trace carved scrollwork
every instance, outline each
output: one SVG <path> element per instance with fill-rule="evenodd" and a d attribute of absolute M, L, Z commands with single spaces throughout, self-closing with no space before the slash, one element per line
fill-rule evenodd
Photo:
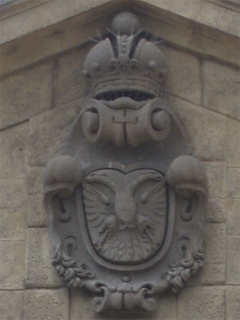
<path fill-rule="evenodd" d="M 76 288 L 83 287 L 94 293 L 93 306 L 96 313 L 111 310 L 133 312 L 140 310 L 151 311 L 156 307 L 156 296 L 169 288 L 176 292 L 182 288 L 192 276 L 196 274 L 203 264 L 202 241 L 203 236 L 205 205 L 207 194 L 207 179 L 203 164 L 193 156 L 188 136 L 168 102 L 165 87 L 168 72 L 166 61 L 159 47 L 151 41 L 151 37 L 143 30 L 137 17 L 129 12 L 117 15 L 113 20 L 111 28 L 89 52 L 85 60 L 83 73 L 91 87 L 91 96 L 81 100 L 81 112 L 77 115 L 61 148 L 58 156 L 49 161 L 44 174 L 44 203 L 49 216 L 50 232 L 56 252 L 52 262 L 61 278 L 67 286 Z"/>
<path fill-rule="evenodd" d="M 86 279 L 94 279 L 95 277 L 88 269 L 88 267 L 83 263 L 79 265 L 74 259 L 60 249 L 58 249 L 55 254 L 52 261 L 53 266 L 55 266 L 57 272 L 66 284 L 67 286 L 75 288 L 84 286 L 83 280 Z"/>
<path fill-rule="evenodd" d="M 151 290 L 148 288 L 143 286 L 143 287 L 136 291 L 130 289 L 125 291 L 123 290 L 111 290 L 105 286 L 101 286 L 100 289 L 102 293 L 103 297 L 94 297 L 93 302 L 94 310 L 99 313 L 112 309 L 120 311 L 120 310 L 131 311 L 138 309 L 138 310 L 151 311 L 156 308 L 156 299 L 152 297 Z"/>
<path fill-rule="evenodd" d="M 199 246 L 195 252 L 191 253 L 190 257 L 181 259 L 180 261 L 173 265 L 171 265 L 170 269 L 167 273 L 166 278 L 166 288 L 170 286 L 173 292 L 177 292 L 184 287 L 189 280 L 194 276 L 196 275 L 198 271 L 203 265 L 203 251 L 201 246 Z"/>

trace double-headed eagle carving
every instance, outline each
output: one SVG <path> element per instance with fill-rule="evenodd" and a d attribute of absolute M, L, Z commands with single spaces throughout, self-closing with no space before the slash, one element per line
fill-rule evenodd
<path fill-rule="evenodd" d="M 164 179 L 161 173 L 154 170 L 142 170 L 144 169 L 131 172 L 125 175 L 121 172 L 116 170 L 99 170 L 90 174 L 85 180 L 83 187 L 83 196 L 87 223 L 90 237 L 96 250 L 106 259 L 116 263 L 126 264 L 132 262 L 137 263 L 154 255 L 161 246 L 164 238 L 167 218 L 167 214 L 166 187 Z"/>

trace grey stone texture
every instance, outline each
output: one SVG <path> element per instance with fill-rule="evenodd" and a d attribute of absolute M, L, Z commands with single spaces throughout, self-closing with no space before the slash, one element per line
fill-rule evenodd
<path fill-rule="evenodd" d="M 225 117 L 214 112 L 209 111 L 201 106 L 192 104 L 181 99 L 172 98 L 171 101 L 178 116 L 188 133 L 190 137 L 192 144 L 194 155 L 198 158 L 202 160 L 209 161 L 224 161 L 225 157 L 226 133 L 226 121 Z"/>
<path fill-rule="evenodd" d="M 240 76 L 240 72 L 234 68 L 228 67 L 215 62 L 209 61 L 204 61 L 202 67 L 203 90 L 204 106 L 210 109 L 215 111 L 226 115 L 239 120 L 240 118 L 239 98 Z"/>
<path fill-rule="evenodd" d="M 6 33 L 3 40 L 8 41 L 66 18 L 65 28 L 62 24 L 43 31 L 38 37 L 34 33 L 28 37 L 9 42 L 2 50 L 9 63 L 1 66 L 6 75 L 1 82 L 1 102 L 0 139 L 0 255 L 0 320 L 83 320 L 104 319 L 93 312 L 91 305 L 91 294 L 72 292 L 69 306 L 67 289 L 55 289 L 61 285 L 51 265 L 48 235 L 45 229 L 47 218 L 42 207 L 42 167 L 55 151 L 63 136 L 77 109 L 82 107 L 77 99 L 88 93 L 88 88 L 80 73 L 84 56 L 93 43 L 82 45 L 100 25 L 103 31 L 105 24 L 89 20 L 87 26 L 83 26 L 84 20 L 99 18 L 98 11 L 86 13 L 69 22 L 67 15 L 74 15 L 109 1 L 101 0 L 81 1 L 73 0 L 71 5 L 67 2 L 62 6 L 55 6 L 54 1 L 38 1 L 47 4 L 35 7 L 33 16 L 30 9 L 3 20 L 4 32 L 15 33 L 14 38 Z M 155 17 L 148 15 L 145 25 L 153 27 L 154 32 L 169 42 L 171 46 L 163 44 L 162 48 L 170 65 L 169 90 L 174 96 L 170 101 L 190 136 L 195 155 L 205 161 L 209 185 L 209 201 L 206 216 L 208 223 L 204 244 L 205 264 L 201 273 L 177 297 L 171 293 L 160 298 L 157 312 L 149 315 L 130 316 L 129 319 L 166 320 L 238 320 L 240 312 L 240 239 L 240 216 L 239 187 L 240 145 L 239 71 L 237 67 L 240 50 L 232 51 L 240 44 L 234 45 L 235 37 L 240 30 L 236 26 L 239 19 L 238 9 L 225 9 L 220 0 L 202 1 L 188 1 L 151 0 L 145 2 L 162 7 L 165 11 L 138 1 L 142 17 L 148 9 Z M 188 18 L 215 28 L 202 29 Z M 117 314 L 105 317 L 110 320 L 129 318 Z M 30 227 L 26 241 L 26 226 Z M 47 56 L 54 57 L 41 62 Z M 32 289 L 25 291 L 25 285 Z M 209 56 L 216 60 L 207 60 Z M 52 55 L 61 52 L 57 57 Z"/>
<path fill-rule="evenodd" d="M 226 223 L 208 223 L 205 234 L 204 253 L 204 266 L 199 277 L 196 278 L 196 282 L 193 280 L 194 283 L 198 283 L 210 285 L 219 284 L 224 284 L 226 276 L 226 266 L 225 268 L 226 258 L 227 243 L 226 234 Z"/>
<path fill-rule="evenodd" d="M 227 230 L 229 235 L 240 235 L 240 199 L 236 199 L 230 198 L 226 200 L 226 208 L 228 215 L 228 226 Z"/>
<path fill-rule="evenodd" d="M 26 234 L 26 209 L 23 207 L 19 207 L 15 208 L 4 208 L 0 209 L 0 242 L 2 239 L 7 240 L 25 240 Z"/>
<path fill-rule="evenodd" d="M 227 238 L 227 255 L 226 278 L 228 284 L 240 284 L 240 236 L 230 236 L 230 234 Z"/>
<path fill-rule="evenodd" d="M 0 208 L 15 208 L 25 206 L 26 202 L 27 195 L 26 190 L 26 183 L 24 179 L 1 179 L 0 182 Z"/>
<path fill-rule="evenodd" d="M 52 253 L 50 249 L 50 241 L 48 231 L 44 228 L 28 228 L 27 240 L 26 257 L 26 263 L 25 282 L 27 288 L 41 288 L 39 287 L 48 288 L 59 287 L 63 285 L 60 279 L 57 275 L 52 265 L 51 266 Z"/>
<path fill-rule="evenodd" d="M 2 80 L 1 87 L 1 117 L 0 128 L 4 128 L 10 125 L 16 124 L 44 111 L 49 109 L 51 107 L 52 95 L 52 67 L 51 63 L 44 63 L 16 74 L 14 77 L 10 76 Z"/>
<path fill-rule="evenodd" d="M 24 305 L 23 320 L 69 320 L 68 309 L 68 293 L 67 289 L 49 290 L 40 289 L 38 290 L 28 290 L 25 292 Z"/>
<path fill-rule="evenodd" d="M 0 290 L 16 290 L 24 288 L 24 279 L 25 257 L 25 241 L 14 241 L 2 240 L 0 243 L 0 254 L 1 258 L 0 269 Z"/>
<path fill-rule="evenodd" d="M 43 207 L 43 195 L 41 194 L 32 194 L 28 196 L 27 216 L 27 223 L 28 227 L 43 227 L 47 225 L 47 216 L 45 211 Z"/>
<path fill-rule="evenodd" d="M 214 162 L 204 162 L 205 167 L 208 180 L 209 196 L 211 198 L 219 197 L 220 198 L 224 198 L 225 196 L 225 192 L 226 174 L 226 170 L 225 163 L 223 162 L 216 162 L 212 161 Z"/>
<path fill-rule="evenodd" d="M 240 198 L 240 168 L 227 168 L 226 180 L 227 188 L 227 196 L 229 197 L 236 198 Z"/>
<path fill-rule="evenodd" d="M 165 47 L 163 45 L 161 49 L 166 56 L 169 69 L 168 90 L 172 94 L 197 104 L 201 104 L 201 90 L 200 67 L 200 60 L 196 56 L 183 51 L 177 50 L 170 47 Z"/>
<path fill-rule="evenodd" d="M 4 320 L 22 320 L 23 312 L 24 291 L 0 291 L 0 311 L 1 319 Z"/>
<path fill-rule="evenodd" d="M 1 153 L 0 172 L 0 179 L 20 179 L 25 177 L 26 165 L 25 160 L 25 156 L 28 134 L 28 121 L 23 123 L 7 129 L 2 132 L 0 138 L 0 149 Z"/>
<path fill-rule="evenodd" d="M 206 214 L 206 218 L 208 222 L 219 223 L 223 223 L 227 221 L 227 215 L 228 215 L 226 206 L 225 199 L 217 198 L 209 198 L 208 201 L 207 209 Z"/>
<path fill-rule="evenodd" d="M 43 189 L 42 180 L 43 171 L 44 167 L 28 167 L 28 170 L 26 182 L 27 192 L 29 195 L 32 194 L 39 194 L 43 193 Z"/>
<path fill-rule="evenodd" d="M 178 316 L 179 316 L 178 320 L 191 320 L 195 319 L 204 320 L 214 320 L 212 319 L 221 320 L 225 320 L 225 309 L 224 311 L 225 296 L 224 287 L 195 287 L 193 288 L 187 288 L 180 293 L 179 296 L 178 308 L 179 312 Z"/>
<path fill-rule="evenodd" d="M 55 105 L 58 106 L 67 102 L 72 101 L 87 94 L 89 90 L 89 88 L 82 74 L 83 66 L 84 59 L 87 53 L 92 46 L 92 44 L 88 44 L 78 50 L 74 50 L 74 51 L 61 56 L 58 58 L 57 67 L 57 74 L 55 84 L 56 85 L 55 92 Z M 80 58 L 80 51 L 82 59 Z"/>
<path fill-rule="evenodd" d="M 238 287 L 232 286 L 226 288 L 226 320 L 235 320 L 239 318 L 240 312 L 240 288 Z"/>
<path fill-rule="evenodd" d="M 106 315 L 99 315 L 94 312 L 91 306 L 91 301 L 92 295 L 89 293 L 84 291 L 70 290 L 70 320 L 84 320 L 88 319 L 92 320 L 96 319 L 123 320 L 137 319 L 138 320 L 178 320 L 178 313 L 177 296 L 173 295 L 170 293 L 165 293 L 161 296 L 157 302 L 158 306 L 154 312 L 148 313 L 142 312 L 140 309 L 136 314 L 132 313 L 127 314 L 115 313 L 110 313 Z"/>
<path fill-rule="evenodd" d="M 32 118 L 31 117 L 30 124 L 29 136 L 28 155 L 28 164 L 31 166 L 42 166 L 46 165 L 47 161 L 51 159 L 57 151 L 60 146 L 63 139 L 66 135 L 69 129 L 70 124 L 71 124 L 79 111 L 79 104 L 82 102 L 76 101 L 72 103 L 62 107 L 54 108 L 54 109 Z"/>
<path fill-rule="evenodd" d="M 227 131 L 228 141 L 226 151 L 227 158 L 227 162 L 228 166 L 233 167 L 239 167 L 240 165 L 240 121 L 235 120 L 228 118 L 227 121 Z"/>

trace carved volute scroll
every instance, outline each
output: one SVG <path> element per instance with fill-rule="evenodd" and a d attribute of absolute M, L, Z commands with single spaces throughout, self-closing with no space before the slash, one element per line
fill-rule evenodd
<path fill-rule="evenodd" d="M 195 275 L 203 263 L 202 248 L 207 182 L 203 164 L 192 155 L 187 135 L 167 101 L 164 92 L 168 72 L 165 58 L 157 45 L 153 43 L 147 33 L 143 30 L 137 17 L 129 12 L 119 13 L 114 19 L 107 35 L 92 48 L 85 59 L 83 73 L 91 89 L 91 98 L 83 99 L 82 110 L 71 126 L 59 155 L 51 160 L 46 167 L 44 177 L 45 207 L 49 217 L 49 226 L 52 236 L 55 253 L 52 263 L 67 286 L 77 288 L 83 287 L 95 293 L 93 304 L 96 313 L 112 309 L 121 311 L 153 310 L 156 305 L 156 296 L 170 288 L 175 292 L 182 288 L 191 277 Z"/>

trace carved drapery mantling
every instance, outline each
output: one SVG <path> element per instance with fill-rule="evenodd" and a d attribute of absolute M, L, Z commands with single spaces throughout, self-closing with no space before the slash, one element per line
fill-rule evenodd
<path fill-rule="evenodd" d="M 191 277 L 195 275 L 203 263 L 202 247 L 205 206 L 207 191 L 207 182 L 203 165 L 192 154 L 187 135 L 165 98 L 164 87 L 167 80 L 167 64 L 161 51 L 142 28 L 137 18 L 132 13 L 121 13 L 114 18 L 108 34 L 91 49 L 85 60 L 83 73 L 91 88 L 91 99 L 84 99 L 82 109 L 72 125 L 66 138 L 59 155 L 48 163 L 44 176 L 45 207 L 49 217 L 49 226 L 55 251 L 53 263 L 59 275 L 69 287 L 84 287 L 96 294 L 93 304 L 96 313 L 111 309 L 131 311 L 143 310 L 150 311 L 156 307 L 156 295 L 170 288 L 175 292 L 182 288 Z"/>

